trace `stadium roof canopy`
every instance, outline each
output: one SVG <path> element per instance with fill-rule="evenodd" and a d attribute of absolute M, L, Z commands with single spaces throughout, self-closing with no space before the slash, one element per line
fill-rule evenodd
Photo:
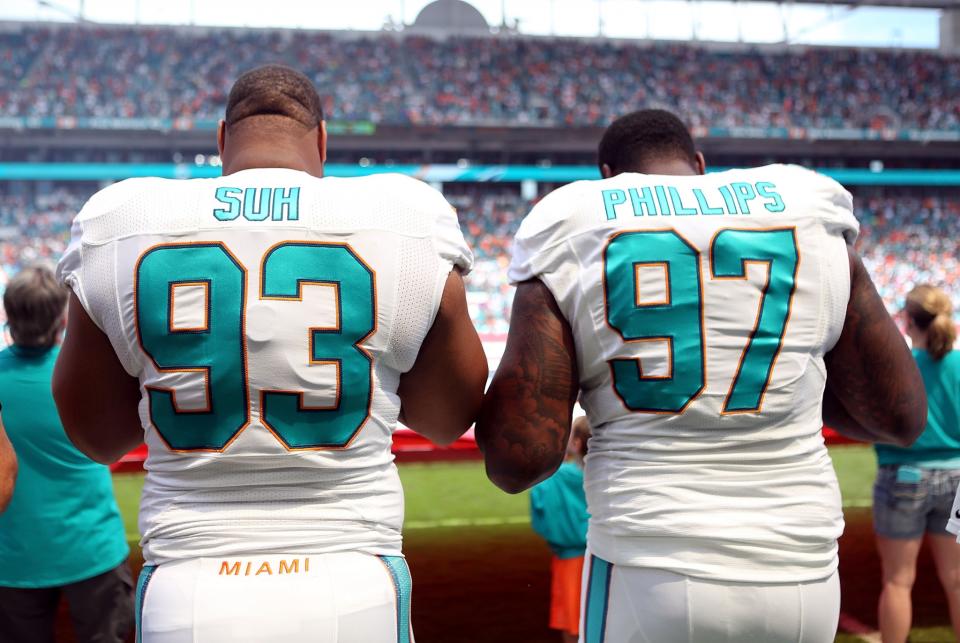
<path fill-rule="evenodd" d="M 788 2 L 828 5 L 837 5 L 861 7 L 871 6 L 907 8 L 950 9 L 960 9 L 960 0 L 844 0 L 788 0 Z M 771 0 L 759 0 L 764 2 L 768 2 Z"/>
<path fill-rule="evenodd" d="M 464 31 L 489 32 L 490 26 L 479 10 L 469 3 L 463 0 L 437 0 L 423 7 L 414 22 L 412 27 L 422 29 L 441 29 L 449 31 Z"/>

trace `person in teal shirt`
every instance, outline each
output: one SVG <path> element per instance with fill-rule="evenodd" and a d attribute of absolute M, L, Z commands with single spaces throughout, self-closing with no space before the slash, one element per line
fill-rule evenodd
<path fill-rule="evenodd" d="M 956 334 L 952 303 L 941 289 L 921 284 L 907 295 L 904 313 L 907 334 L 912 340 L 913 354 L 923 378 L 928 400 L 927 424 L 922 434 L 911 447 L 877 445 L 878 473 L 874 489 L 874 524 L 883 573 L 883 585 L 878 608 L 879 627 L 884 643 L 906 642 L 912 619 L 911 590 L 915 578 L 917 557 L 926 534 L 941 582 L 946 591 L 953 629 L 960 640 L 960 546 L 947 530 L 955 492 L 960 484 L 960 351 L 953 350 Z"/>
<path fill-rule="evenodd" d="M 133 585 L 127 559 L 130 551 L 115 499 L 109 469 L 88 459 L 75 448 L 63 430 L 51 393 L 51 378 L 64 325 L 67 294 L 48 268 L 26 268 L 9 282 L 3 299 L 13 344 L 0 353 L 0 393 L 6 430 L 20 466 L 9 507 L 0 516 L 0 641 L 7 643 L 41 643 L 54 640 L 54 627 L 61 594 L 67 598 L 78 642 L 123 642 L 133 628 Z"/>
<path fill-rule="evenodd" d="M 553 629 L 560 630 L 563 641 L 576 641 L 579 633 L 579 621 L 581 578 L 584 561 L 589 517 L 583 483 L 583 460 L 586 454 L 590 430 L 586 417 L 579 417 L 573 424 L 565 460 L 554 474 L 530 490 L 531 521 L 534 531 L 546 540 L 553 553 L 551 569 L 551 601 L 549 625 Z"/>

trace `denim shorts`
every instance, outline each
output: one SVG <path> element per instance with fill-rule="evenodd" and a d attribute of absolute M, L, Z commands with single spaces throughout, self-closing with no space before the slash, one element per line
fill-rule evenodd
<path fill-rule="evenodd" d="M 884 465 L 879 468 L 873 492 L 873 515 L 875 532 L 880 536 L 897 539 L 918 539 L 925 533 L 937 535 L 948 535 L 946 527 L 960 480 L 960 469 L 927 469 L 903 465 Z"/>

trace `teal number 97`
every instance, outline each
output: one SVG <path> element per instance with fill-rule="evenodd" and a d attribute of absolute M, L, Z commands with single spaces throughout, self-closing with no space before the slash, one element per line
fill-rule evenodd
<path fill-rule="evenodd" d="M 606 248 L 604 258 L 604 284 L 607 322 L 628 342 L 667 340 L 670 359 L 668 376 L 644 375 L 640 359 L 615 359 L 610 362 L 615 390 L 626 406 L 635 411 L 658 412 L 680 412 L 704 387 L 704 350 L 700 264 L 700 253 L 695 247 L 672 230 L 621 233 L 614 237 Z M 665 275 L 667 296 L 664 303 L 646 304 L 638 301 L 636 277 L 638 266 L 661 264 Z"/>
<path fill-rule="evenodd" d="M 626 342 L 667 340 L 670 353 L 670 367 L 667 376 L 644 375 L 639 359 L 612 359 L 610 365 L 615 390 L 627 408 L 637 412 L 680 413 L 705 387 L 705 349 L 700 251 L 673 230 L 622 232 L 611 239 L 604 252 L 604 289 L 607 321 Z M 717 233 L 710 248 L 710 270 L 712 280 L 747 279 L 747 263 L 763 263 L 767 269 L 767 280 L 761 290 L 756 322 L 750 330 L 737 370 L 723 404 L 722 413 L 759 413 L 788 324 L 799 264 L 799 252 L 794 228 L 774 229 L 724 229 Z M 637 300 L 637 265 L 663 264 L 666 277 L 667 300 L 654 304 L 645 304 Z"/>
<path fill-rule="evenodd" d="M 135 318 L 140 345 L 159 373 L 178 373 L 203 379 L 203 403 L 183 403 L 176 389 L 147 386 L 150 420 L 165 443 L 175 451 L 223 451 L 249 423 L 251 416 L 251 393 L 248 385 L 246 331 L 247 271 L 223 243 L 166 244 L 150 249 L 138 261 L 135 274 Z M 336 323 L 329 327 L 317 327 L 304 320 L 309 342 L 303 356 L 303 364 L 333 366 L 336 370 L 337 389 L 333 405 L 312 408 L 304 403 L 304 391 L 259 391 L 262 421 L 287 449 L 343 448 L 353 439 L 368 417 L 372 394 L 372 358 L 360 345 L 376 328 L 375 276 L 372 270 L 346 244 L 290 242 L 277 245 L 265 253 L 260 272 L 260 299 L 300 302 L 304 285 L 332 286 L 336 293 Z M 201 288 L 205 310 L 203 323 L 185 328 L 174 323 L 175 290 L 180 287 Z"/>

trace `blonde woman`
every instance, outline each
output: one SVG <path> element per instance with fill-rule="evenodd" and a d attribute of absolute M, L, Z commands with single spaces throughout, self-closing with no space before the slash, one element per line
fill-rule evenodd
<path fill-rule="evenodd" d="M 928 400 L 928 416 L 925 430 L 912 446 L 905 448 L 877 444 L 879 470 L 874 490 L 874 523 L 883 572 L 883 586 L 878 608 L 879 626 L 884 643 L 906 642 L 911 624 L 911 590 L 916 574 L 917 557 L 926 533 L 940 579 L 947 595 L 952 625 L 960 639 L 960 545 L 946 530 L 954 494 L 960 483 L 960 351 L 953 350 L 957 330 L 952 317 L 953 305 L 941 289 L 928 285 L 916 286 L 908 295 L 904 311 L 906 332 L 912 341 L 914 356 L 925 384 Z"/>

